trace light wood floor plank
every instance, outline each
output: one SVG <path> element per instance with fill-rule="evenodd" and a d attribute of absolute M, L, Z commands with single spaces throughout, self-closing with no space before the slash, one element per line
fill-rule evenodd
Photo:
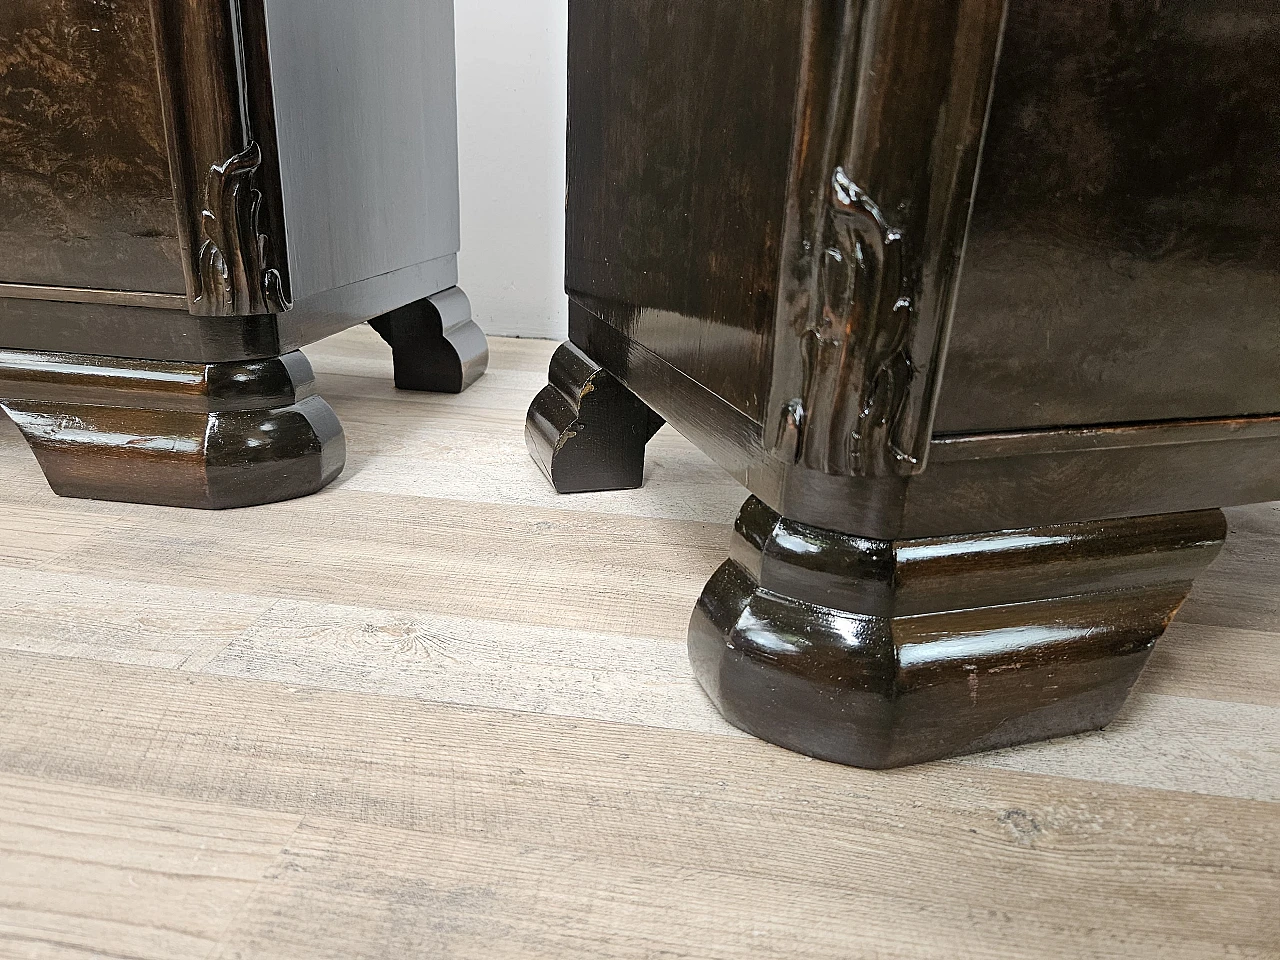
<path fill-rule="evenodd" d="M 1203 914 L 1175 930 L 1132 929 L 1086 916 L 1086 903 L 1064 904 L 1062 910 L 1035 912 L 1035 901 L 1023 898 L 987 912 L 949 898 L 929 899 L 928 872 L 905 852 L 897 865 L 906 877 L 893 891 L 852 880 L 867 869 L 822 871 L 800 882 L 765 873 L 748 878 L 718 870 L 715 859 L 674 863 L 632 846 L 581 853 L 532 841 L 513 844 L 487 838 L 349 825 L 339 821 L 309 820 L 292 840 L 280 866 L 218 956 L 290 960 L 300 951 L 306 955 L 374 960 L 391 956 L 471 958 L 612 958 L 692 957 L 716 960 L 755 957 L 825 960 L 832 958 L 1074 958 L 1267 956 L 1247 933 L 1225 946 L 1199 939 L 1193 927 Z"/>
<path fill-rule="evenodd" d="M 14 650 L 129 664 L 192 668 L 206 663 L 243 634 L 271 608 L 271 599 L 241 594 L 167 586 L 162 590 L 153 585 L 36 570 L 11 570 L 2 575 L 7 601 L 0 609 L 0 649 Z"/>
<path fill-rule="evenodd" d="M 168 636 L 139 611 L 137 598 L 102 605 L 110 613 L 89 631 L 74 629 L 43 641 L 15 630 L 16 639 L 0 634 L 0 648 L 70 655 L 113 662 L 174 667 L 218 675 L 312 686 L 372 695 L 393 695 L 431 702 L 742 737 L 719 718 L 689 672 L 683 643 L 642 634 L 609 633 L 437 614 L 280 599 L 248 627 L 242 625 L 247 614 L 263 608 L 190 590 L 173 594 L 196 610 L 225 608 L 240 611 L 240 621 L 213 619 L 200 628 L 184 627 L 176 616 Z M 1143 683 L 1107 731 L 967 758 L 962 763 L 1073 776 L 1096 781 L 1264 800 L 1280 799 L 1280 710 L 1148 693 Z M 84 590 L 90 598 L 110 588 L 64 576 L 54 581 Z M 146 588 L 127 584 L 126 594 L 146 593 Z"/>
<path fill-rule="evenodd" d="M 473 618 L 282 600 L 241 637 L 226 645 L 203 668 L 203 672 L 244 679 L 303 684 L 334 690 L 398 696 L 431 702 L 671 729 L 741 735 L 720 718 L 691 675 L 683 642 L 662 642 L 645 633 L 623 634 Z"/>
<path fill-rule="evenodd" d="M 1183 619 L 1178 616 L 1161 639 L 1144 672 L 1142 689 L 1148 692 L 1280 707 L 1280 659 L 1277 655 L 1276 634 L 1262 630 L 1209 625 Z M 1207 603 L 1206 593 L 1197 589 L 1195 595 L 1199 604 Z M 1232 603 L 1235 595 L 1235 588 L 1225 602 Z M 1280 598 L 1280 588 L 1273 596 Z"/>
<path fill-rule="evenodd" d="M 1265 536 L 1241 531 L 1230 534 L 1221 555 L 1197 581 L 1196 588 L 1178 615 L 1182 622 L 1280 633 L 1280 552 L 1276 549 L 1280 536 Z M 1231 509 L 1226 513 L 1232 526 L 1246 524 L 1259 516 L 1274 511 L 1274 504 Z"/>
<path fill-rule="evenodd" d="M 725 876 L 684 890 L 702 889 L 704 913 L 772 885 L 843 903 L 842 912 L 816 935 L 806 932 L 809 910 L 763 908 L 780 935 L 821 944 L 862 915 L 875 919 L 873 942 L 900 931 L 889 955 L 921 955 L 911 925 L 932 910 L 970 918 L 962 933 L 997 944 L 1049 943 L 1042 956 L 1115 955 L 1125 943 L 1140 956 L 1261 956 L 1280 939 L 1280 918 L 1270 908 L 1280 896 L 1280 807 L 1270 804 L 1116 787 L 1055 777 L 942 764 L 885 774 L 852 770 L 801 758 L 756 741 L 443 706 L 256 682 L 189 676 L 179 685 L 164 671 L 6 653 L 0 660 L 37 660 L 38 670 L 0 672 L 11 693 L 0 721 L 0 759 L 9 773 L 294 815 L 360 822 L 376 830 L 352 830 L 344 848 L 311 879 L 335 907 L 359 889 L 345 864 L 354 849 L 401 847 L 402 854 L 384 868 L 390 878 L 404 877 L 398 909 L 413 910 L 413 877 L 446 885 L 466 865 L 448 866 L 452 844 L 470 840 L 495 877 L 532 869 L 551 903 L 536 920 L 554 921 L 556 897 L 578 903 L 590 877 L 630 917 L 649 909 L 651 885 L 682 870 Z M 616 864 L 569 877 L 561 876 L 565 863 L 596 860 Z M 616 869 L 643 876 L 645 862 L 659 866 L 629 888 L 614 885 Z M 770 956 L 769 947 L 743 937 L 734 956 Z M 405 838 L 379 838 L 381 828 L 424 834 L 416 853 Z M 1071 932 L 1074 954 L 1044 931 L 1056 925 Z M 342 955 L 322 930 L 317 955 Z M 443 848 L 444 864 L 437 871 L 430 851 Z M 547 858 L 528 847 L 559 851 Z"/>
<path fill-rule="evenodd" d="M 214 584 L 229 592 L 328 602 L 340 581 L 367 605 L 419 611 L 424 607 L 420 584 L 432 583 L 431 611 L 462 616 L 483 608 L 486 618 L 586 629 L 646 622 L 655 636 L 682 641 L 689 611 L 702 586 L 727 552 L 727 524 L 686 523 L 505 504 L 436 501 L 426 497 L 394 497 L 343 489 L 301 501 L 233 513 L 210 514 L 113 504 L 129 513 L 129 536 L 85 536 L 41 568 L 120 581 L 201 588 Z M 1252 588 L 1243 575 L 1218 589 L 1197 587 L 1187 605 L 1189 620 L 1180 616 L 1153 658 L 1150 670 L 1159 693 L 1275 706 L 1280 688 L 1280 658 L 1269 656 L 1272 633 L 1205 622 L 1195 611 L 1249 602 Z M 522 482 L 541 485 L 537 474 Z"/>
<path fill-rule="evenodd" d="M 521 422 L 510 420 L 483 431 L 479 426 L 466 434 L 424 429 L 386 431 L 397 433 L 400 439 L 384 443 L 380 438 L 384 428 L 353 424 L 352 429 L 361 431 L 350 452 L 350 470 L 340 482 L 340 488 L 396 496 L 426 496 L 438 499 L 532 506 L 560 510 L 731 524 L 747 495 L 727 474 L 667 427 L 651 441 L 645 467 L 645 486 L 638 490 L 609 491 L 561 497 L 547 483 L 528 454 Z"/>
<path fill-rule="evenodd" d="M 0 955 L 44 960 L 110 957 L 167 960 L 207 957 L 216 947 L 300 822 L 297 817 L 243 808 L 233 808 L 66 783 L 53 783 L 0 774 Z"/>
<path fill-rule="evenodd" d="M 136 521 L 127 538 L 92 537 L 42 567 L 48 570 L 99 576 L 107 579 L 197 588 L 216 584 L 228 592 L 328 601 L 337 596 L 359 597 L 367 605 L 465 615 L 481 610 L 491 619 L 591 629 L 602 622 L 658 624 L 672 639 L 682 639 L 688 615 L 702 586 L 727 553 L 728 531 L 723 525 L 628 517 L 517 506 L 377 495 L 341 489 L 284 504 L 229 512 L 179 511 L 140 507 L 129 514 Z"/>
<path fill-rule="evenodd" d="M 42 507 L 7 505 L 0 513 L 0 566 L 29 566 L 55 559 L 75 546 L 121 522 L 120 515 L 70 509 L 61 505 Z"/>

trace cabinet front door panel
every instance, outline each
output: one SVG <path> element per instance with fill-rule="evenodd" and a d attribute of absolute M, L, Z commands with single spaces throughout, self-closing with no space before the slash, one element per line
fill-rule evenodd
<path fill-rule="evenodd" d="M 570 29 L 567 284 L 570 293 L 626 305 L 605 319 L 750 417 L 759 420 L 768 391 L 782 230 L 800 54 L 803 4 L 788 0 L 741 0 L 729 9 L 717 0 L 671 3 L 654 0 L 575 0 L 570 5 Z"/>
<path fill-rule="evenodd" d="M 148 0 L 5 0 L 0 5 L 0 282 L 104 289 L 182 293 L 185 289 L 171 186 Z"/>
<path fill-rule="evenodd" d="M 1272 413 L 1280 409 L 1280 72 L 1280 11 L 1273 0 L 1022 0 L 1010 6 L 935 429 L 950 433 Z"/>

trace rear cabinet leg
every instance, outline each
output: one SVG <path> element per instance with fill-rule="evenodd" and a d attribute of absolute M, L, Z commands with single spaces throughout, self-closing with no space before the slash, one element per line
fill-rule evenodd
<path fill-rule="evenodd" d="M 368 322 L 393 349 L 395 387 L 405 390 L 451 393 L 459 393 L 479 379 L 487 367 L 489 355 L 486 337 L 472 319 L 469 300 L 460 288 L 456 287 L 409 304 Z"/>
<path fill-rule="evenodd" d="M 549 370 L 549 384 L 536 396 L 528 411 L 525 433 L 527 446 L 538 465 L 560 494 L 639 488 L 643 483 L 645 446 L 664 421 L 610 373 L 599 366 L 571 342 L 565 342 L 554 353 Z"/>

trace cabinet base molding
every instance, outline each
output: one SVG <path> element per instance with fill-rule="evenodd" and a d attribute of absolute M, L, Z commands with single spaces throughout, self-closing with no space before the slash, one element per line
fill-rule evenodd
<path fill-rule="evenodd" d="M 489 355 L 486 337 L 472 319 L 469 299 L 460 288 L 455 287 L 409 304 L 369 321 L 374 330 L 393 348 L 395 387 L 405 390 L 459 393 L 475 382 L 486 371 Z"/>
<path fill-rule="evenodd" d="M 549 384 L 533 400 L 526 419 L 526 444 L 535 461 L 559 493 L 575 493 L 638 488 L 643 485 L 645 445 L 665 422 L 609 372 L 594 362 L 572 342 L 564 342 L 554 354 L 549 367 Z"/>
<path fill-rule="evenodd" d="M 804 525 L 784 518 L 753 497 L 746 502 L 735 525 L 730 555 L 705 588 L 690 622 L 689 647 L 694 673 L 727 720 L 755 736 L 813 757 L 861 767 L 888 768 L 1099 729 L 1116 717 L 1151 650 L 1191 589 L 1192 581 L 1215 557 L 1226 535 L 1226 521 L 1219 509 L 927 539 L 888 541 L 866 539 Z"/>
<path fill-rule="evenodd" d="M 342 427 L 328 404 L 314 392 L 313 370 L 300 352 L 263 360 L 211 364 L 129 360 L 95 356 L 0 350 L 0 404 L 28 441 L 52 489 L 61 496 L 212 509 L 248 506 L 300 497 L 318 491 L 338 476 L 346 460 Z"/>

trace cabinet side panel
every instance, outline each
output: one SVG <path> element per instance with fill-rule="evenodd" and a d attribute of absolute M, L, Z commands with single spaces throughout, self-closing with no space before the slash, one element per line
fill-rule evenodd
<path fill-rule="evenodd" d="M 1280 15 L 1273 0 L 1121 0 L 1101 6 L 1091 0 L 1025 0 L 1011 4 L 935 428 L 943 433 L 1274 413 L 1280 409 L 1280 150 Z"/>
<path fill-rule="evenodd" d="M 148 0 L 5 0 L 0 5 L 0 282 L 173 293 L 185 292 L 150 19 Z"/>
<path fill-rule="evenodd" d="M 779 257 L 799 65 L 801 3 L 790 0 L 740 0 L 729 7 L 715 0 L 570 0 L 567 286 L 570 291 L 620 306 L 606 320 L 752 418 L 759 419 L 767 396 L 773 345 Z"/>
<path fill-rule="evenodd" d="M 292 287 L 294 300 L 458 252 L 459 238 L 457 143 L 453 6 L 451 0 L 381 0 L 354 4 L 348 0 L 266 0 L 265 5 Z M 513 183 L 495 185 L 495 189 L 518 190 L 518 170 L 513 169 Z"/>

